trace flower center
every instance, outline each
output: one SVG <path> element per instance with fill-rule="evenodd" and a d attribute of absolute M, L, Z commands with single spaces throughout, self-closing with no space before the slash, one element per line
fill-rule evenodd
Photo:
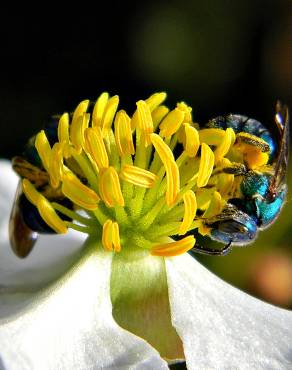
<path fill-rule="evenodd" d="M 118 252 L 129 244 L 149 250 L 152 255 L 173 256 L 189 251 L 196 243 L 194 236 L 185 234 L 194 229 L 204 235 L 210 233 L 205 221 L 220 213 L 229 199 L 233 197 L 238 188 L 237 179 L 232 173 L 227 173 L 222 170 L 233 165 L 226 155 L 233 152 L 234 156 L 249 154 L 248 143 L 243 137 L 235 144 L 236 136 L 231 127 L 225 130 L 213 128 L 199 130 L 199 126 L 192 121 L 191 108 L 183 102 L 177 104 L 176 108 L 170 111 L 163 103 L 166 97 L 166 93 L 157 93 L 144 100 L 137 101 L 137 109 L 131 118 L 123 109 L 118 111 L 119 97 L 103 93 L 97 100 L 91 113 L 88 112 L 90 104 L 88 100 L 81 102 L 72 115 L 65 113 L 60 117 L 57 128 L 58 140 L 51 146 L 44 130 L 36 135 L 35 146 L 45 170 L 48 174 L 50 183 L 46 191 L 39 190 L 27 179 L 23 179 L 23 190 L 26 196 L 37 208 L 41 216 L 50 227 L 58 233 L 65 233 L 69 227 L 99 237 L 105 250 Z M 269 158 L 261 151 L 255 154 L 253 148 L 252 159 L 255 163 L 265 164 Z M 166 236 L 181 235 L 181 240 L 168 242 Z M 71 208 L 65 207 L 63 199 L 69 199 L 72 204 Z M 64 216 L 69 217 L 72 221 L 66 221 Z"/>

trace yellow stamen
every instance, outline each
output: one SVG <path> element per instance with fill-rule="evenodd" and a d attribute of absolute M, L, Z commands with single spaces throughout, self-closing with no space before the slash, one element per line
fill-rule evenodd
<path fill-rule="evenodd" d="M 120 177 L 124 180 L 135 185 L 146 188 L 152 188 L 154 184 L 156 179 L 156 175 L 149 171 L 140 168 L 136 166 L 128 165 L 124 165 L 121 172 L 120 173 Z"/>
<path fill-rule="evenodd" d="M 24 193 L 27 198 L 33 205 L 37 206 L 39 200 L 42 195 L 40 194 L 28 179 L 23 179 L 22 182 L 22 188 Z"/>
<path fill-rule="evenodd" d="M 220 194 L 216 191 L 215 191 L 212 196 L 211 200 L 208 207 L 204 213 L 202 217 L 208 219 L 213 217 L 216 215 L 220 214 L 225 204 L 225 202 L 222 198 Z"/>
<path fill-rule="evenodd" d="M 80 102 L 76 108 L 73 114 L 72 120 L 72 124 L 73 123 L 81 116 L 87 111 L 89 103 L 89 100 L 85 100 L 81 102 Z"/>
<path fill-rule="evenodd" d="M 100 127 L 96 127 L 94 128 L 87 128 L 85 131 L 85 137 L 86 147 L 90 155 L 94 160 L 99 168 L 100 169 L 104 168 L 108 168 L 109 164 L 109 161 L 106 149 L 102 135 L 101 129 Z"/>
<path fill-rule="evenodd" d="M 151 134 L 151 140 L 160 158 L 164 165 L 166 172 L 167 187 L 166 192 L 166 201 L 167 205 L 172 205 L 175 201 L 179 192 L 180 186 L 179 170 L 175 160 L 172 152 L 168 146 L 159 135 L 155 134 Z"/>
<path fill-rule="evenodd" d="M 140 100 L 137 104 L 138 120 L 138 126 L 142 132 L 143 144 L 146 148 L 149 144 L 151 144 L 150 134 L 153 133 L 153 123 L 150 109 L 149 108 L 145 101 Z"/>
<path fill-rule="evenodd" d="M 207 144 L 203 143 L 202 142 L 201 149 L 201 156 L 199 169 L 198 176 L 197 185 L 198 187 L 202 187 L 206 186 L 212 173 L 214 164 L 214 154 L 213 152 Z"/>
<path fill-rule="evenodd" d="M 112 241 L 112 221 L 108 219 L 103 225 L 102 240 L 102 244 L 105 250 L 111 251 L 113 250 Z"/>
<path fill-rule="evenodd" d="M 115 139 L 116 143 L 120 156 L 127 155 L 131 155 L 135 154 L 131 129 L 131 121 L 129 117 L 125 111 L 122 110 L 117 113 L 114 124 L 115 128 Z"/>
<path fill-rule="evenodd" d="M 169 112 L 165 118 L 164 118 L 159 127 L 160 129 L 160 135 L 163 137 L 169 137 L 172 135 L 177 132 L 184 120 L 185 114 L 185 112 L 177 108 L 175 108 L 175 109 Z"/>
<path fill-rule="evenodd" d="M 88 210 L 96 210 L 99 199 L 98 195 L 90 188 L 83 184 L 74 174 L 67 170 L 63 175 L 62 191 L 65 196 L 69 198 L 72 202 L 81 207 Z"/>
<path fill-rule="evenodd" d="M 64 113 L 60 118 L 58 124 L 58 138 L 60 142 L 69 142 L 69 115 L 68 113 Z"/>
<path fill-rule="evenodd" d="M 119 97 L 116 95 L 115 95 L 108 100 L 104 113 L 102 121 L 102 133 L 104 137 L 107 136 L 110 129 L 115 115 L 118 107 L 119 101 Z"/>
<path fill-rule="evenodd" d="M 36 148 L 41 160 L 43 165 L 47 172 L 49 172 L 49 168 L 51 160 L 51 147 L 48 140 L 44 130 L 42 130 L 36 135 L 35 146 Z"/>
<path fill-rule="evenodd" d="M 168 107 L 161 105 L 163 106 L 158 106 L 154 111 L 153 109 L 152 116 L 153 124 L 154 128 L 153 130 L 154 132 L 162 120 L 169 112 L 169 108 L 166 108 Z"/>
<path fill-rule="evenodd" d="M 192 113 L 192 108 L 185 103 L 183 102 L 179 102 L 181 103 L 177 103 L 177 108 L 179 109 L 185 113 L 184 122 L 191 123 L 192 121 L 192 116 L 191 111 Z"/>
<path fill-rule="evenodd" d="M 206 210 L 208 207 L 210 203 L 211 198 L 214 191 L 214 189 L 210 188 L 198 188 L 196 192 L 197 205 L 198 209 L 202 210 Z"/>
<path fill-rule="evenodd" d="M 189 157 L 195 157 L 199 148 L 200 145 L 199 134 L 198 130 L 187 123 L 184 124 L 185 130 L 185 134 L 186 138 L 185 143 L 185 150 Z"/>
<path fill-rule="evenodd" d="M 104 114 L 105 108 L 108 102 L 109 98 L 109 94 L 106 92 L 105 92 L 100 95 L 95 104 L 92 115 L 92 127 L 101 127 L 102 123 L 102 119 Z"/>
<path fill-rule="evenodd" d="M 167 95 L 165 92 L 161 92 L 159 93 L 155 93 L 148 98 L 147 97 L 146 102 L 151 112 L 155 109 L 161 104 L 162 104 L 165 99 L 166 99 Z"/>
<path fill-rule="evenodd" d="M 99 184 L 99 188 L 101 197 L 108 207 L 113 207 L 116 205 L 124 206 L 124 200 L 122 192 L 118 175 L 116 171 L 113 167 L 109 167 L 101 171 L 100 175 Z"/>
<path fill-rule="evenodd" d="M 58 233 L 67 233 L 67 228 L 65 222 L 59 217 L 50 203 L 42 194 L 40 194 L 30 182 L 29 180 L 25 179 L 22 182 L 23 191 L 26 196 L 30 202 L 36 206 L 41 216 L 44 220 L 52 229 Z"/>
<path fill-rule="evenodd" d="M 50 180 L 52 187 L 56 189 L 59 185 L 62 177 L 63 171 L 63 145 L 65 144 L 57 142 L 54 145 L 51 152 L 51 161 L 49 170 L 50 176 Z"/>
<path fill-rule="evenodd" d="M 199 132 L 200 140 L 200 142 L 205 143 L 208 145 L 213 145 L 217 146 L 221 144 L 223 139 L 224 139 L 225 134 L 225 130 L 221 129 L 213 128 L 209 128 L 205 129 L 201 129 Z"/>
<path fill-rule="evenodd" d="M 120 252 L 121 248 L 119 232 L 119 226 L 117 222 L 112 222 L 109 218 L 103 225 L 102 240 L 102 244 L 105 250 L 117 252 Z"/>
<path fill-rule="evenodd" d="M 152 248 L 151 253 L 152 255 L 159 256 L 166 256 L 164 257 L 176 256 L 184 253 L 188 251 L 194 247 L 196 240 L 193 236 L 187 236 L 179 241 L 168 243 L 158 245 Z"/>
<path fill-rule="evenodd" d="M 231 128 L 227 128 L 225 132 L 224 137 L 222 142 L 216 149 L 214 153 L 216 162 L 220 161 L 229 151 L 232 145 L 234 144 L 235 140 L 235 134 L 233 129 Z"/>
<path fill-rule="evenodd" d="M 148 106 L 150 110 L 150 112 L 154 112 L 165 99 L 166 97 L 166 93 L 162 92 L 163 93 L 155 93 L 145 100 L 145 102 Z M 138 111 L 136 110 L 132 117 L 131 122 L 131 129 L 133 130 L 138 127 L 139 127 L 138 120 Z"/>
<path fill-rule="evenodd" d="M 117 222 L 113 222 L 112 225 L 112 240 L 113 248 L 115 252 L 120 252 L 121 250 L 121 246 L 119 232 L 119 226 Z"/>
<path fill-rule="evenodd" d="M 88 114 L 84 113 L 78 117 L 74 120 L 72 120 L 72 122 L 70 130 L 70 134 L 71 140 L 77 152 L 80 154 L 82 150 L 83 147 L 84 149 L 85 142 L 84 137 L 84 133 L 89 124 L 90 116 L 90 114 Z"/>
<path fill-rule="evenodd" d="M 183 196 L 184 205 L 185 209 L 183 220 L 180 227 L 179 232 L 180 235 L 184 235 L 189 229 L 196 215 L 197 209 L 197 204 L 196 197 L 195 193 L 191 190 L 188 190 Z"/>
<path fill-rule="evenodd" d="M 69 126 L 69 115 L 68 113 L 64 113 L 60 118 L 59 120 L 58 127 L 58 136 L 59 142 L 63 144 L 64 148 L 63 153 L 65 158 L 67 159 L 70 155 L 70 145 Z"/>
<path fill-rule="evenodd" d="M 166 165 L 166 172 L 167 184 L 165 198 L 166 204 L 169 206 L 173 205 L 177 199 L 180 189 L 180 184 L 179 169 L 176 163 L 176 162 L 171 161 L 170 163 Z"/>

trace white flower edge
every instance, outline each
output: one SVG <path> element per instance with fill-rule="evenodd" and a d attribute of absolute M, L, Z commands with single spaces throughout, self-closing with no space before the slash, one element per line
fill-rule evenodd
<path fill-rule="evenodd" d="M 218 369 L 222 370 L 243 369 L 287 370 L 292 368 L 292 312 L 272 306 L 248 295 L 226 283 L 210 272 L 189 255 L 183 255 L 178 257 L 166 259 L 166 268 L 172 316 L 172 322 L 183 342 L 188 370 L 209 369 Z"/>

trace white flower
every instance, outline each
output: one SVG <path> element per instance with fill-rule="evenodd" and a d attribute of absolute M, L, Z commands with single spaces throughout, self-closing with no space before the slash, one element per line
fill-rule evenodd
<path fill-rule="evenodd" d="M 112 316 L 112 300 L 114 304 L 114 314 L 124 326 L 133 326 L 136 332 L 140 330 L 148 338 L 154 333 L 153 342 L 157 342 L 160 351 L 179 351 L 180 342 L 170 333 L 165 299 L 168 289 L 172 323 L 181 339 L 188 369 L 288 369 L 292 367 L 292 313 L 262 302 L 230 286 L 212 274 L 189 255 L 165 258 L 150 256 L 126 263 L 126 255 L 113 260 L 112 254 L 88 246 L 79 251 L 84 239 L 80 234 L 72 232 L 65 236 L 41 236 L 31 255 L 26 260 L 19 260 L 11 252 L 8 239 L 8 220 L 18 179 L 6 161 L 0 162 L 0 238 L 0 369 L 17 370 L 36 369 L 65 370 L 114 369 L 168 369 L 167 362 L 161 358 L 157 350 L 142 339 L 119 326 Z M 139 311 L 143 312 L 144 320 L 132 322 L 140 318 Z M 110 279 L 115 286 L 110 289 Z"/>

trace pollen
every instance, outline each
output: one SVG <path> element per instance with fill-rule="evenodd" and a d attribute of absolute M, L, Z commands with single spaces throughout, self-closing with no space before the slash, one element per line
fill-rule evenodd
<path fill-rule="evenodd" d="M 103 92 L 94 103 L 84 99 L 72 112 L 60 114 L 53 140 L 49 131 L 40 131 L 36 136 L 34 144 L 42 164 L 39 170 L 44 178 L 41 182 L 34 177 L 30 167 L 17 166 L 18 171 L 23 178 L 23 191 L 28 200 L 36 207 L 44 221 L 57 233 L 65 233 L 69 227 L 100 238 L 100 244 L 104 250 L 117 254 L 129 246 L 146 249 L 151 254 L 157 256 L 175 256 L 186 252 L 194 247 L 196 240 L 192 234 L 209 235 L 208 220 L 218 217 L 230 199 L 241 196 L 238 191 L 242 175 L 232 169 L 239 168 L 259 170 L 266 167 L 269 156 L 266 143 L 254 136 L 243 133 L 235 134 L 232 128 L 201 128 L 193 120 L 191 107 L 182 101 L 171 109 L 164 104 L 167 95 L 163 92 L 156 93 L 136 103 L 136 111 L 131 115 L 119 107 L 119 97 Z M 173 242 L 168 237 L 175 236 L 182 239 Z"/>

